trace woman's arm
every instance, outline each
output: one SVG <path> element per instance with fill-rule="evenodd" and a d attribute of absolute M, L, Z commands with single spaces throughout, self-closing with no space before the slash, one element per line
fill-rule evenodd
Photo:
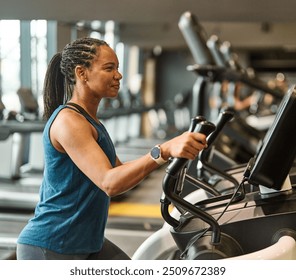
<path fill-rule="evenodd" d="M 92 125 L 82 116 L 73 111 L 63 109 L 53 123 L 50 132 L 50 137 L 53 144 L 60 152 L 66 152 L 82 172 L 109 196 L 114 196 L 122 193 L 134 187 L 153 171 L 160 166 L 151 158 L 149 153 L 135 160 L 122 164 L 117 157 L 117 163 L 115 168 L 113 168 L 104 152 L 96 142 L 97 136 L 96 131 Z M 181 157 L 193 160 L 197 156 L 198 152 L 204 148 L 206 144 L 206 138 L 204 134 L 186 132 L 162 144 L 161 143 L 162 155 L 165 160 L 171 157 Z"/>

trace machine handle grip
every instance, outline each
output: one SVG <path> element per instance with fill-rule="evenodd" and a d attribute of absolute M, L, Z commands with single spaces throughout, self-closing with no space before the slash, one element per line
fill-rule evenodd
<path fill-rule="evenodd" d="M 196 132 L 204 134 L 208 137 L 216 128 L 216 126 L 212 123 L 208 121 L 207 121 L 202 117 L 197 117 L 193 119 L 192 118 L 189 130 L 191 132 Z M 184 158 L 174 158 L 170 164 L 168 166 L 166 170 L 166 173 L 171 176 L 176 177 L 179 173 L 185 166 L 187 164 L 188 160 Z"/>

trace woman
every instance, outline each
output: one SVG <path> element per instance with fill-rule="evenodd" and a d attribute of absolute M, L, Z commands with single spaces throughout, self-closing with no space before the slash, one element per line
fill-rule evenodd
<path fill-rule="evenodd" d="M 104 233 L 108 212 L 110 197 L 115 196 L 127 191 L 135 186 L 161 164 L 167 161 L 169 157 L 181 157 L 193 160 L 206 144 L 206 138 L 203 134 L 187 132 L 168 141 L 153 149 L 154 158 L 148 153 L 139 159 L 123 164 L 116 155 L 114 147 L 106 130 L 97 117 L 98 106 L 103 98 L 113 98 L 117 97 L 122 77 L 118 70 L 118 60 L 115 53 L 106 42 L 91 38 L 83 38 L 65 46 L 64 50 L 53 57 L 47 69 L 44 86 L 44 114 L 47 121 L 43 135 L 43 140 L 45 152 L 45 165 L 44 176 L 40 191 L 40 201 L 36 207 L 35 214 L 21 233 L 18 239 L 17 252 L 17 259 L 129 259 L 126 254 L 104 237 Z"/>

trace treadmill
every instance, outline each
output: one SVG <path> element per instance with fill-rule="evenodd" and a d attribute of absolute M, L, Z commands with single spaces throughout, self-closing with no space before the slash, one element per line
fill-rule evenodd
<path fill-rule="evenodd" d="M 7 112 L 5 107 L 0 97 L 0 152 L 1 156 L 0 165 L 0 259 L 16 259 L 16 242 L 19 234 L 28 221 L 33 215 L 35 207 L 39 199 L 39 188 L 42 182 L 43 172 L 42 168 L 38 170 L 23 169 L 26 163 L 30 163 L 30 145 L 42 156 L 42 141 L 40 141 L 45 124 L 45 122 L 36 118 L 36 113 L 34 118 L 30 118 L 23 112 L 33 109 L 33 104 L 36 112 L 38 103 L 32 101 L 33 96 L 29 90 L 20 89 L 18 93 L 21 103 L 21 113 Z M 40 146 L 36 142 L 31 142 L 33 133 L 39 136 Z M 20 98 L 24 92 L 24 98 Z M 27 102 L 30 106 L 26 106 Z"/>

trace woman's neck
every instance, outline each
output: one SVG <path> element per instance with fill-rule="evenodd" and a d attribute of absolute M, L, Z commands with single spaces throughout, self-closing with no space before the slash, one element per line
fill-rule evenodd
<path fill-rule="evenodd" d="M 77 104 L 78 105 L 82 107 L 93 119 L 98 120 L 97 117 L 97 113 L 99 104 L 87 102 L 80 100 L 78 100 L 74 98 L 73 98 L 68 101 L 68 102 Z"/>

